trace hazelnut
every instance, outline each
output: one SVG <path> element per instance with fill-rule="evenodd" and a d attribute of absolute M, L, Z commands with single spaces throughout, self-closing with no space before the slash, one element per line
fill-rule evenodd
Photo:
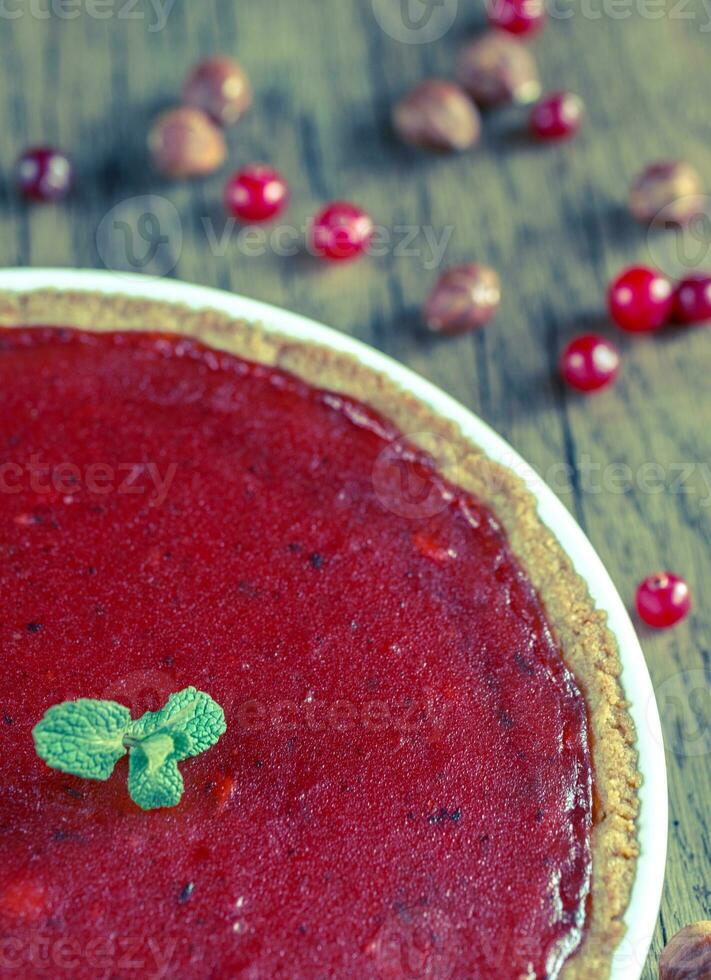
<path fill-rule="evenodd" d="M 659 963 L 659 980 L 707 980 L 711 975 L 711 920 L 705 920 L 689 925 L 675 934 L 662 952 Z"/>
<path fill-rule="evenodd" d="M 218 124 L 224 126 L 234 125 L 252 105 L 252 91 L 247 75 L 237 62 L 227 57 L 213 57 L 197 65 L 188 76 L 184 84 L 182 96 L 185 104 L 203 110 Z"/>
<path fill-rule="evenodd" d="M 223 133 L 206 114 L 196 108 L 182 107 L 165 112 L 156 119 L 149 135 L 149 147 L 155 167 L 166 176 L 176 178 L 196 177 L 212 173 L 224 163 L 227 151 Z"/>
<path fill-rule="evenodd" d="M 699 213 L 700 203 L 698 199 L 703 193 L 703 185 L 700 175 L 694 167 L 682 161 L 660 161 L 652 164 L 634 178 L 630 189 L 629 207 L 632 214 L 639 222 L 648 223 L 658 220 L 666 222 L 683 224 Z"/>
<path fill-rule="evenodd" d="M 452 268 L 442 274 L 429 296 L 424 307 L 424 318 L 429 329 L 436 333 L 455 335 L 475 330 L 485 325 L 497 312 L 501 297 L 500 279 L 495 270 L 487 266 L 473 263 Z"/>
<path fill-rule="evenodd" d="M 393 114 L 393 125 L 400 137 L 407 143 L 427 149 L 443 151 L 461 151 L 473 146 L 478 140 L 481 129 L 479 113 L 467 95 L 458 85 L 438 79 L 431 79 L 425 81 L 412 90 L 395 108 Z"/>
<path fill-rule="evenodd" d="M 484 35 L 465 47 L 460 56 L 457 71 L 458 81 L 480 107 L 487 108 L 510 103 L 526 104 L 534 101 L 540 96 L 541 86 L 536 61 L 526 46 L 509 35 L 494 31 Z"/>

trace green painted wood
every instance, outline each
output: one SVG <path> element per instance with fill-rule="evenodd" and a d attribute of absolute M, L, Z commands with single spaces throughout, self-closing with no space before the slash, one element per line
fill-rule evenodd
<path fill-rule="evenodd" d="M 512 111 L 487 120 L 483 145 L 458 159 L 426 158 L 396 145 L 387 126 L 388 107 L 408 86 L 429 74 L 450 75 L 457 50 L 481 23 L 480 7 L 469 0 L 449 0 L 432 14 L 456 13 L 450 28 L 430 43 L 409 43 L 398 0 L 279 0 L 172 3 L 168 0 L 5 0 L 0 11 L 0 116 L 4 123 L 0 162 L 7 175 L 18 152 L 29 143 L 58 142 L 75 156 L 81 176 L 76 193 L 66 206 L 28 210 L 16 199 L 8 180 L 0 188 L 0 264 L 133 268 L 230 289 L 319 318 L 396 356 L 481 414 L 548 478 L 588 532 L 626 599 L 644 574 L 667 565 L 689 577 L 697 599 L 693 619 L 666 635 L 642 634 L 667 733 L 672 825 L 663 909 L 644 980 L 656 976 L 655 962 L 665 938 L 690 921 L 711 916 L 709 824 L 711 724 L 710 687 L 711 611 L 706 600 L 711 534 L 711 472 L 708 379 L 711 333 L 700 329 L 653 341 L 623 341 L 626 372 L 613 391 L 588 401 L 567 396 L 552 378 L 559 349 L 573 333 L 595 326 L 607 331 L 603 309 L 604 284 L 622 264 L 658 257 L 666 239 L 646 236 L 624 210 L 628 179 L 654 158 L 683 156 L 696 163 L 711 183 L 711 10 L 706 2 L 593 0 L 554 5 L 559 15 L 533 44 L 548 88 L 568 87 L 585 97 L 589 121 L 576 143 L 558 149 L 533 146 L 522 134 L 522 115 Z M 153 177 L 145 158 L 145 134 L 154 112 L 176 100 L 183 74 L 200 57 L 218 51 L 237 55 L 248 68 L 256 90 L 256 109 L 229 135 L 232 165 L 260 158 L 279 164 L 292 183 L 295 198 L 288 220 L 298 229 L 323 199 L 345 196 L 364 204 L 394 239 L 384 255 L 343 269 L 322 269 L 306 257 L 275 254 L 275 242 L 246 237 L 226 225 L 219 205 L 224 174 L 196 184 L 167 184 Z M 499 267 L 506 290 L 500 317 L 478 336 L 445 342 L 423 335 L 417 311 L 439 265 L 432 242 L 445 234 L 444 263 L 481 259 Z M 388 8 L 395 27 L 385 32 L 377 20 Z M 414 248 L 404 248 L 405 226 L 414 226 Z M 422 0 L 410 0 L 413 13 L 422 14 Z M 157 220 L 137 222 L 147 209 Z"/>

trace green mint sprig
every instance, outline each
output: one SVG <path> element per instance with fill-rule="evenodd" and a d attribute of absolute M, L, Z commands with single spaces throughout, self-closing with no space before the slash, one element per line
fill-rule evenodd
<path fill-rule="evenodd" d="M 112 701 L 81 699 L 50 707 L 32 732 L 37 754 L 52 768 L 88 779 L 107 780 L 113 772 L 116 762 L 129 752 L 128 790 L 134 802 L 144 810 L 175 806 L 180 802 L 184 789 L 183 779 L 177 763 L 210 749 L 227 729 L 223 709 L 206 693 L 189 687 L 171 695 L 163 708 L 155 712 L 147 712 L 137 720 L 132 719 L 127 707 Z"/>

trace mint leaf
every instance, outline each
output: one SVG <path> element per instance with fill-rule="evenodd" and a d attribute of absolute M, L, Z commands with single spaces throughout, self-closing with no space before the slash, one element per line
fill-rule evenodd
<path fill-rule="evenodd" d="M 212 747 L 226 730 L 225 716 L 222 708 L 208 694 L 189 687 L 170 696 L 164 708 L 156 712 L 147 712 L 131 726 L 131 737 L 141 739 L 158 734 L 171 735 L 175 742 L 176 759 L 181 760 L 197 755 Z"/>
<path fill-rule="evenodd" d="M 85 778 L 105 780 L 111 776 L 116 762 L 127 752 L 124 738 L 132 723 L 129 709 L 115 702 L 89 699 L 80 699 L 50 707 L 42 719 L 34 728 L 32 733 L 37 753 L 50 767 Z"/>
<path fill-rule="evenodd" d="M 177 765 L 175 743 L 169 735 L 159 734 L 148 737 L 130 749 L 128 787 L 131 797 L 138 806 L 145 810 L 175 806 L 181 799 L 184 788 L 183 779 Z"/>
<path fill-rule="evenodd" d="M 81 699 L 51 707 L 32 731 L 37 753 L 50 767 L 86 778 L 107 780 L 112 774 L 116 761 L 129 752 L 129 793 L 138 806 L 145 810 L 174 806 L 180 801 L 184 789 L 183 778 L 177 766 L 178 762 L 201 753 L 212 747 L 226 730 L 224 710 L 207 694 L 190 687 L 170 696 L 165 706 L 159 711 L 146 713 L 135 722 L 126 707 L 111 701 Z"/>

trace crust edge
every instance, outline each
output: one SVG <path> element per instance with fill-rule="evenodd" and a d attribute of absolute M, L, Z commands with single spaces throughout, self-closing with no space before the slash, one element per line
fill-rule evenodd
<path fill-rule="evenodd" d="M 463 436 L 456 425 L 444 419 L 394 382 L 353 358 L 324 347 L 287 338 L 213 310 L 193 310 L 181 305 L 100 293 L 48 290 L 20 293 L 0 292 L 0 325 L 15 326 L 47 324 L 99 330 L 130 329 L 186 334 L 244 357 L 283 368 L 316 385 L 363 400 L 393 422 L 404 433 L 426 433 L 428 439 L 445 440 L 452 464 L 441 467 L 447 478 L 479 498 L 496 512 L 518 557 L 542 599 L 548 617 L 588 705 L 593 759 L 596 776 L 596 812 L 593 833 L 592 905 L 583 944 L 561 971 L 562 980 L 599 980 L 609 975 L 613 955 L 625 932 L 623 917 L 629 901 L 639 851 L 636 824 L 639 809 L 638 790 L 641 783 L 635 746 L 636 733 L 619 680 L 621 667 L 615 638 L 607 626 L 606 615 L 597 610 L 585 584 L 552 533 L 540 522 L 534 497 L 514 472 L 488 459 L 480 449 Z"/>

